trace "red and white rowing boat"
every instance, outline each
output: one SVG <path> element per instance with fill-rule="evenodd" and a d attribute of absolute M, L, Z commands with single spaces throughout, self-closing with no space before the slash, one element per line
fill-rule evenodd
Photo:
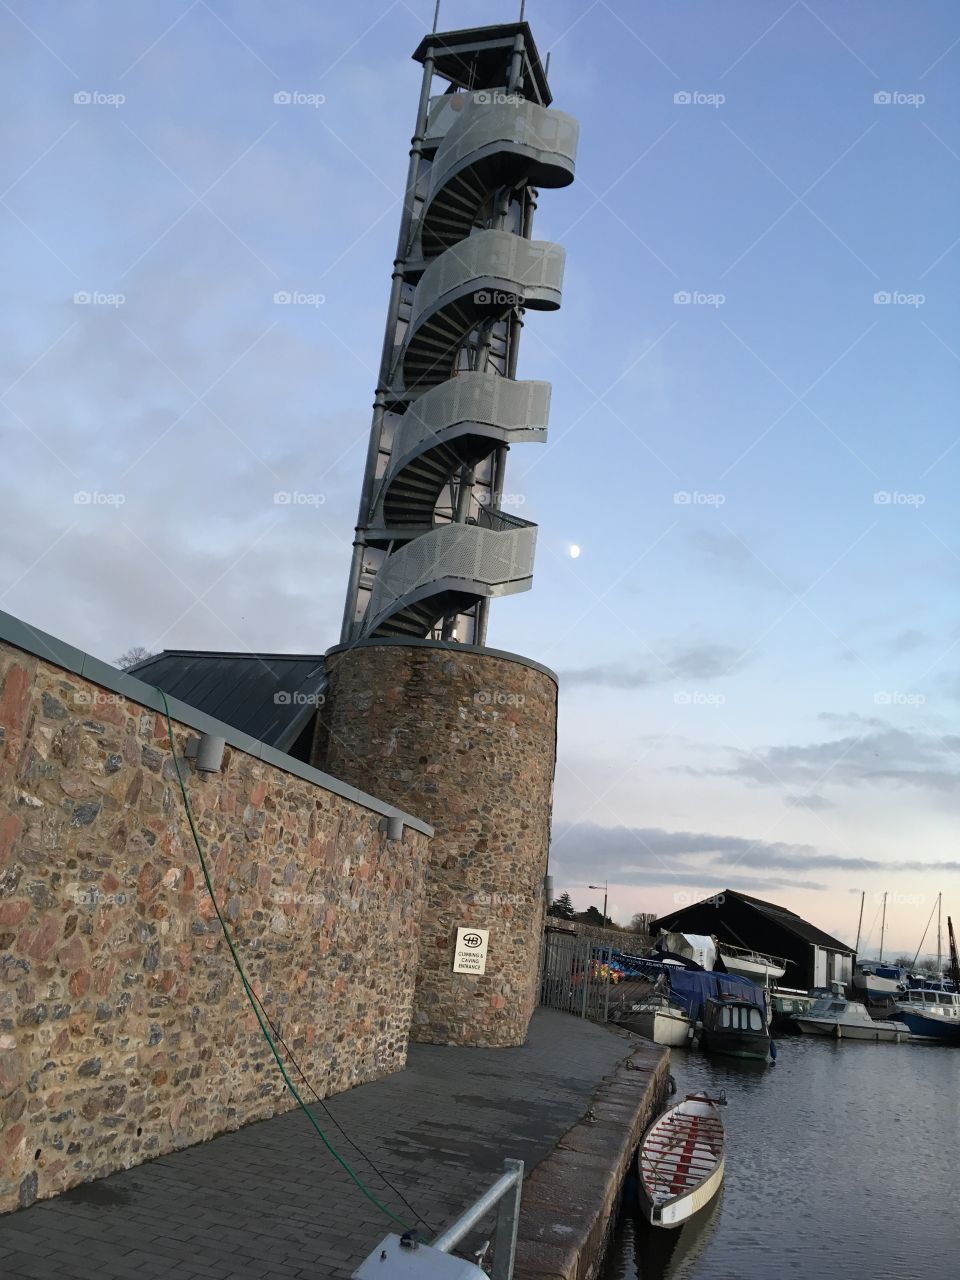
<path fill-rule="evenodd" d="M 652 1225 L 668 1228 L 679 1227 L 712 1199 L 721 1185 L 724 1171 L 724 1129 L 718 1108 L 726 1099 L 712 1099 L 705 1094 L 687 1095 L 683 1101 L 664 1112 L 648 1129 L 641 1142 L 639 1160 L 641 1208 Z"/>

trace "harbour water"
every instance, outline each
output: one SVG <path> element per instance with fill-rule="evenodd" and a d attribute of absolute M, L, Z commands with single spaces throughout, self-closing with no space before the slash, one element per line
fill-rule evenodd
<path fill-rule="evenodd" d="M 960 1050 L 925 1045 L 847 1044 L 796 1036 L 779 1040 L 776 1066 L 708 1058 L 697 1051 L 672 1050 L 672 1069 L 678 1096 L 703 1089 L 726 1092 L 728 1106 L 722 1110 L 727 1138 L 725 1183 L 716 1201 L 679 1232 L 650 1229 L 632 1207 L 630 1185 L 603 1280 L 768 1280 L 772 1277 L 842 1277 L 846 1280 L 950 1280 L 958 1275 L 956 1211 L 960 1195 Z"/>

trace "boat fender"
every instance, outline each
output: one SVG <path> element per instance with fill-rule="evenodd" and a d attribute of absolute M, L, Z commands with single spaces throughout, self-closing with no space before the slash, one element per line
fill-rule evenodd
<path fill-rule="evenodd" d="M 667 1081 L 667 1092 L 668 1096 L 674 1096 L 677 1091 L 677 1086 L 674 1078 L 672 1074 L 668 1074 Z"/>
<path fill-rule="evenodd" d="M 770 1054 L 771 1060 L 775 1065 L 777 1057 L 777 1049 L 775 1041 L 771 1039 L 770 1042 Z"/>

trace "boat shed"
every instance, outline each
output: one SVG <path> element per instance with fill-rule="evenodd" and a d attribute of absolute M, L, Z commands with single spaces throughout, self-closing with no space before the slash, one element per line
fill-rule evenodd
<path fill-rule="evenodd" d="M 789 962 L 780 984 L 784 987 L 803 990 L 826 986 L 832 981 L 851 982 L 855 954 L 854 949 L 781 906 L 731 890 L 725 891 L 672 912 L 652 922 L 651 931 L 712 934 L 722 943 L 784 958 Z"/>

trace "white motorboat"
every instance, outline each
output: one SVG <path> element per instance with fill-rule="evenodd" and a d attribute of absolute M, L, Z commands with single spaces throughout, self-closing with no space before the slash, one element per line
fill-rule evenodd
<path fill-rule="evenodd" d="M 865 1005 L 845 999 L 841 983 L 835 983 L 832 991 L 816 999 L 809 1008 L 796 1016 L 796 1024 L 803 1033 L 843 1039 L 876 1042 L 903 1042 L 909 1038 L 903 1023 L 895 1021 L 872 1019 Z"/>
<path fill-rule="evenodd" d="M 639 1157 L 640 1205 L 652 1226 L 678 1228 L 712 1199 L 721 1185 L 724 1172 L 724 1130 L 718 1107 L 725 1103 L 725 1098 L 713 1099 L 705 1094 L 687 1095 L 683 1101 L 665 1111 L 649 1128 L 641 1141 Z"/>
<path fill-rule="evenodd" d="M 669 1001 L 667 997 L 655 992 L 635 1003 L 627 1014 L 621 1016 L 620 1025 L 660 1045 L 670 1047 L 682 1047 L 687 1045 L 693 1036 L 694 1023 L 684 1010 Z"/>

